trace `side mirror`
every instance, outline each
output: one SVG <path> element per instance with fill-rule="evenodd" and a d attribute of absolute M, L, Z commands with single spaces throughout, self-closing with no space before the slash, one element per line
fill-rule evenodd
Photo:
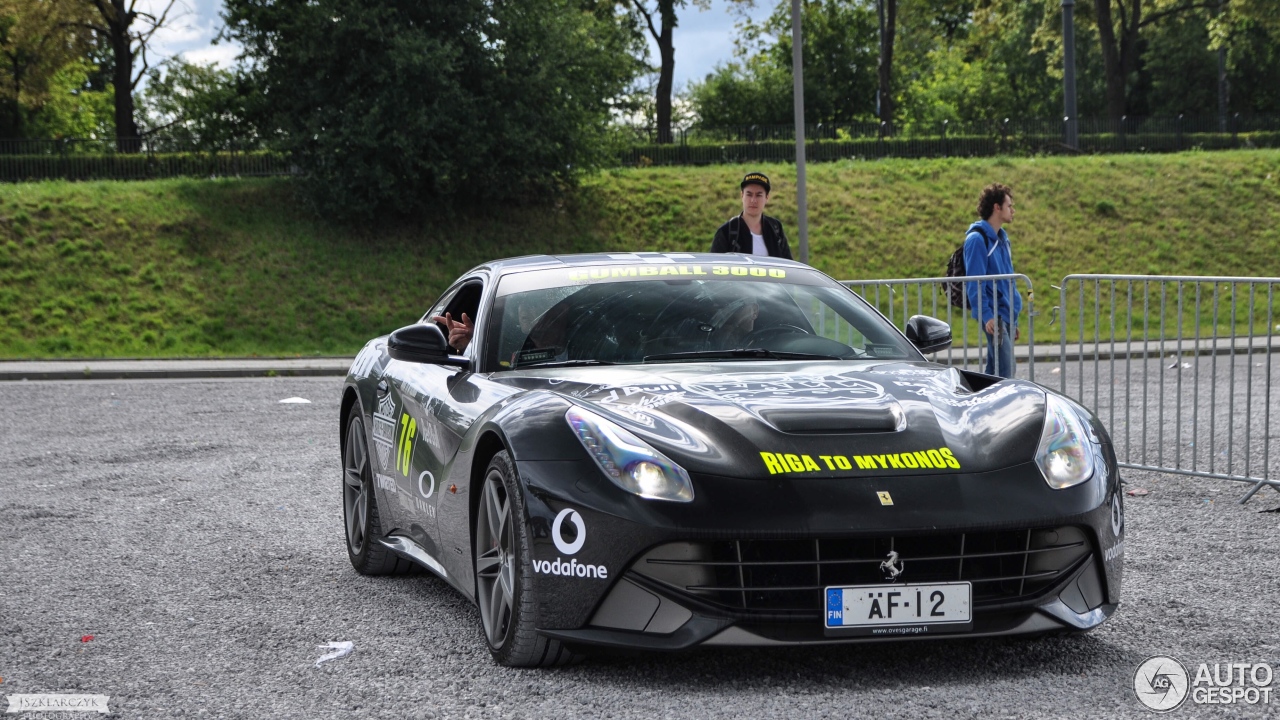
<path fill-rule="evenodd" d="M 952 345 L 952 333 L 950 327 L 947 323 L 935 318 L 921 315 L 914 315 L 907 321 L 905 332 L 907 338 L 921 353 L 930 354 L 947 349 Z"/>
<path fill-rule="evenodd" d="M 407 362 L 448 365 L 468 369 L 471 361 L 464 357 L 451 354 L 451 349 L 440 328 L 436 324 L 428 322 L 406 326 L 395 331 L 388 337 L 387 348 L 389 356 L 393 359 Z"/>

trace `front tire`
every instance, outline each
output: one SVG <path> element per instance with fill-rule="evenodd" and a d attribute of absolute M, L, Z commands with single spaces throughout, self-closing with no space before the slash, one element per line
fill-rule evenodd
<path fill-rule="evenodd" d="M 384 535 L 374 490 L 363 418 L 358 410 L 353 410 L 348 420 L 343 455 L 343 515 L 347 549 L 350 561 L 357 572 L 367 575 L 410 574 L 419 570 L 415 564 L 398 557 L 378 541 Z"/>
<path fill-rule="evenodd" d="M 567 664 L 581 660 L 582 656 L 572 651 L 561 642 L 541 635 L 535 629 L 535 603 L 532 590 L 533 585 L 532 556 L 523 497 L 520 492 L 517 472 L 509 454 L 504 450 L 493 457 L 485 473 L 474 529 L 474 548 L 477 603 L 480 607 L 483 633 L 494 660 L 505 667 L 542 667 Z"/>

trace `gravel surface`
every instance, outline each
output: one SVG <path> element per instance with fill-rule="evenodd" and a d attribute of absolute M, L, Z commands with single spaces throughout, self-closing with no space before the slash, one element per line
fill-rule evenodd
<path fill-rule="evenodd" d="M 1134 671 L 1150 655 L 1172 655 L 1192 671 L 1206 663 L 1268 663 L 1280 673 L 1280 550 L 1280 495 L 1266 489 L 1245 506 L 1234 502 L 1245 488 L 1241 483 L 1138 472 L 1124 472 L 1128 484 L 1151 494 L 1127 499 L 1127 556 L 1122 608 L 1108 623 L 1085 635 L 1031 640 L 958 640 L 786 650 L 705 650 L 673 655 L 608 654 L 569 669 L 533 671 L 498 668 L 485 651 L 477 610 L 435 577 L 364 578 L 352 571 L 344 551 L 341 524 L 336 378 L 250 380 L 33 382 L 0 384 L 0 397 L 9 410 L 0 421 L 0 695 L 48 692 L 107 694 L 115 717 L 704 718 L 1147 717 L 1133 690 Z M 1280 697 L 1269 705 L 1181 706 L 1174 716 L 1280 716 Z M 351 640 L 355 653 L 316 668 L 320 644 Z M 312 404 L 279 404 L 298 395 Z"/>

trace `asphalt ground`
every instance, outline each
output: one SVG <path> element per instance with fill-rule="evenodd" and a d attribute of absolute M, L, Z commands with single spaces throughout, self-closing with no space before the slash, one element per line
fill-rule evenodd
<path fill-rule="evenodd" d="M 109 694 L 113 717 L 324 718 L 783 718 L 1148 717 L 1133 690 L 1135 670 L 1150 655 L 1172 655 L 1195 675 L 1199 663 L 1266 663 L 1280 671 L 1280 494 L 1267 490 L 1240 506 L 1241 483 L 1132 471 L 1123 472 L 1130 489 L 1142 487 L 1150 494 L 1126 498 L 1126 567 L 1122 606 L 1112 619 L 1088 634 L 1036 639 L 936 640 L 820 648 L 698 650 L 681 654 L 607 654 L 563 670 L 512 670 L 493 665 L 482 640 L 478 610 L 435 577 L 365 578 L 354 573 L 345 554 L 341 520 L 338 438 L 338 378 L 35 382 L 0 383 L 0 599 L 0 695 L 47 692 Z M 1172 717 L 1272 717 L 1280 715 L 1280 697 L 1268 704 L 1195 705 L 1188 699 Z M 321 643 L 353 641 L 352 655 L 315 667 Z M 289 397 L 307 398 L 311 404 L 280 404 Z"/>

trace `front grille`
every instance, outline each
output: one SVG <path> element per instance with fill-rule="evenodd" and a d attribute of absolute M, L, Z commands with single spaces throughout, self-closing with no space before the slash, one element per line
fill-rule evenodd
<path fill-rule="evenodd" d="M 824 587 L 889 583 L 880 565 L 895 551 L 902 571 L 895 583 L 971 582 L 974 610 L 1014 604 L 1034 598 L 1059 582 L 1081 564 L 1091 551 L 1087 536 L 1079 527 L 1064 527 L 952 534 L 836 539 L 783 539 L 669 543 L 652 549 L 631 566 L 633 571 L 678 593 L 737 615 L 801 620 L 822 616 Z"/>

